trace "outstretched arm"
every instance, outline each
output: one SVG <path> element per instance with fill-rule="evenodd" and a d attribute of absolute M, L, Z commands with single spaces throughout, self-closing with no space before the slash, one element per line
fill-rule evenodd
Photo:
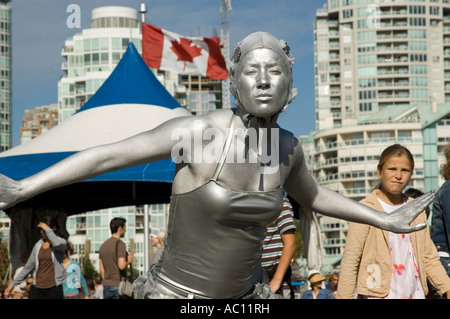
<path fill-rule="evenodd" d="M 171 139 L 171 134 L 177 127 L 189 128 L 192 124 L 192 117 L 180 117 L 168 121 L 151 130 L 115 143 L 93 147 L 77 153 L 34 175 L 20 181 L 16 181 L 0 174 L 0 210 L 5 209 L 48 190 L 88 179 L 111 171 L 156 161 L 171 157 L 172 147 L 178 142 Z"/>
<path fill-rule="evenodd" d="M 407 233 L 422 229 L 426 226 L 425 224 L 409 225 L 433 200 L 435 196 L 435 191 L 429 192 L 396 210 L 394 213 L 388 214 L 384 212 L 379 212 L 348 198 L 341 195 L 336 192 L 317 184 L 307 169 L 304 159 L 303 152 L 299 144 L 295 151 L 289 176 L 287 176 L 284 187 L 289 194 L 304 207 L 321 214 L 349 221 L 371 225 L 382 229 L 399 233 Z"/>

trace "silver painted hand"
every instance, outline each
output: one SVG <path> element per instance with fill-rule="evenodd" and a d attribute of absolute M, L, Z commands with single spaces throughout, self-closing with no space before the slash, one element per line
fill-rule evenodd
<path fill-rule="evenodd" d="M 434 200 L 436 194 L 436 190 L 432 190 L 417 198 L 391 213 L 384 219 L 385 223 L 383 229 L 398 233 L 410 233 L 419 230 L 423 229 L 427 226 L 423 223 L 415 225 L 410 225 L 419 214 L 424 211 L 426 207 L 430 205 Z"/>

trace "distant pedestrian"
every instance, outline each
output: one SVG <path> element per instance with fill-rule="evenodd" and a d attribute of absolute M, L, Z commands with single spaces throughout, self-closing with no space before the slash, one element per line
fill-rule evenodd
<path fill-rule="evenodd" d="M 334 297 L 336 297 L 338 287 L 339 279 L 339 273 L 335 272 L 336 273 L 333 273 L 329 281 L 326 285 L 326 289 L 330 290 Z"/>
<path fill-rule="evenodd" d="M 305 291 L 301 297 L 301 299 L 335 299 L 330 290 L 322 288 L 323 282 L 327 279 L 324 277 L 319 273 L 315 273 L 310 276 L 308 280 L 312 289 Z"/>
<path fill-rule="evenodd" d="M 86 280 L 87 288 L 89 293 L 90 294 L 86 295 L 86 299 L 98 299 L 95 296 L 95 291 L 96 291 L 95 287 L 95 283 L 93 279 L 88 279 Z"/>
<path fill-rule="evenodd" d="M 64 299 L 80 299 L 80 290 L 83 289 L 85 297 L 89 295 L 89 291 L 87 286 L 86 281 L 81 271 L 81 267 L 77 261 L 71 259 L 70 257 L 73 253 L 73 247 L 71 243 L 67 241 L 67 245 L 66 254 L 63 263 L 68 275 L 67 280 L 63 283 L 63 287 Z"/>
<path fill-rule="evenodd" d="M 100 276 L 99 276 L 94 279 L 95 287 L 95 291 L 94 295 L 95 299 L 104 299 L 103 289 L 102 280 Z"/>
<path fill-rule="evenodd" d="M 263 268 L 268 277 L 270 287 L 273 292 L 287 299 L 293 299 L 295 295 L 292 285 L 292 273 L 290 265 L 296 246 L 296 240 L 295 235 L 296 227 L 294 221 L 293 209 L 289 200 L 284 198 L 283 208 L 278 218 L 268 226 L 265 239 L 263 245 L 263 252 L 261 262 Z"/>
<path fill-rule="evenodd" d="M 127 252 L 125 243 L 120 240 L 124 235 L 126 231 L 126 219 L 119 217 L 111 219 L 110 224 L 110 229 L 112 236 L 103 243 L 100 248 L 99 253 L 100 272 L 102 280 L 104 299 L 120 299 L 118 288 L 121 277 L 126 277 L 126 267 L 133 262 L 133 256 L 127 253 Z"/>
<path fill-rule="evenodd" d="M 14 287 L 13 286 L 14 294 L 14 298 L 17 299 L 21 299 L 23 298 L 23 294 L 28 291 L 27 285 L 27 281 L 25 280 L 18 285 Z M 26 251 L 21 255 L 20 259 L 22 264 L 23 265 L 16 269 L 16 270 L 14 274 L 14 279 L 18 277 L 20 273 L 23 269 L 28 260 L 30 255 L 30 251 Z"/>
<path fill-rule="evenodd" d="M 63 290 L 62 285 L 67 277 L 67 273 L 64 267 L 63 262 L 66 249 L 66 239 L 60 237 L 58 227 L 55 219 L 49 216 L 45 216 L 38 225 L 40 229 L 43 238 L 38 241 L 34 246 L 27 262 L 20 274 L 11 282 L 4 294 L 9 295 L 14 286 L 19 284 L 27 278 L 29 274 L 32 274 L 34 279 L 33 285 L 30 290 L 30 299 L 63 299 Z"/>
<path fill-rule="evenodd" d="M 450 276 L 450 143 L 445 150 L 446 163 L 442 167 L 441 173 L 445 180 L 444 183 L 438 191 L 433 205 L 433 212 L 431 224 L 431 237 L 437 248 L 440 260 L 448 275 Z"/>
<path fill-rule="evenodd" d="M 165 233 L 164 231 L 160 231 L 157 235 L 152 235 L 150 239 L 152 248 L 154 253 L 151 261 L 151 265 L 155 264 L 160 258 L 163 252 L 164 248 L 165 237 Z"/>

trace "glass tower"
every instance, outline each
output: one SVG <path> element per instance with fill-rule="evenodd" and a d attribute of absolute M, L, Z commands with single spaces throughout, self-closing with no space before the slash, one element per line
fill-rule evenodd
<path fill-rule="evenodd" d="M 11 39 L 11 8 L 8 4 L 11 0 L 0 0 L 0 152 L 6 151 L 12 147 L 12 98 L 11 89 L 12 79 L 11 74 L 12 62 Z"/>

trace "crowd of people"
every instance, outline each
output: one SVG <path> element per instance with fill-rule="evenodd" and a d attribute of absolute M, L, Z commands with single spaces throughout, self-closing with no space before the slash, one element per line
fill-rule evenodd
<path fill-rule="evenodd" d="M 440 295 L 450 297 L 450 280 L 439 260 L 440 256 L 432 242 L 424 210 L 433 202 L 436 194 L 433 190 L 413 200 L 402 194 L 411 179 L 414 161 L 405 147 L 394 145 L 381 155 L 377 171 L 381 186 L 360 203 L 318 184 L 308 170 L 300 141 L 294 134 L 279 127 L 276 120 L 298 93 L 293 86 L 292 70 L 294 59 L 287 43 L 265 32 L 255 32 L 240 41 L 233 51 L 230 68 L 230 89 L 235 99 L 236 108 L 216 110 L 200 116 L 183 116 L 169 120 L 155 128 L 122 141 L 90 148 L 72 155 L 44 170 L 19 181 L 0 174 L 0 209 L 4 210 L 43 192 L 119 169 L 176 157 L 176 167 L 172 187 L 168 226 L 162 253 L 148 271 L 133 281 L 134 298 L 138 299 L 163 298 L 239 298 L 258 299 L 292 297 L 289 281 L 289 262 L 292 258 L 293 230 L 289 214 L 284 214 L 286 193 L 307 211 L 349 221 L 350 225 L 336 294 L 323 287 L 325 278 L 319 272 L 310 276 L 311 291 L 304 295 L 313 298 L 354 298 L 368 298 L 420 298 L 427 294 L 428 280 Z M 43 238 L 36 243 L 24 268 L 5 291 L 6 296 L 29 275 L 34 276 L 29 298 L 64 298 L 64 284 L 69 276 L 65 267 L 67 243 L 49 223 L 39 223 Z M 112 236 L 100 247 L 99 256 L 104 299 L 120 299 L 120 283 L 133 259 L 120 239 L 126 231 L 125 220 L 113 219 L 110 224 Z M 173 132 L 184 129 L 184 136 L 203 138 L 183 143 L 173 138 Z M 274 248 L 275 255 L 263 254 L 266 249 Z M 66 290 L 70 297 L 78 298 L 77 292 Z M 78 278 L 77 264 L 70 278 Z M 214 131 L 213 141 L 203 137 Z M 80 279 L 79 291 L 86 289 Z M 265 257 L 265 266 L 261 266 L 261 255 Z M 272 225 L 282 212 L 285 216 Z M 392 273 L 393 266 L 398 273 Z"/>

